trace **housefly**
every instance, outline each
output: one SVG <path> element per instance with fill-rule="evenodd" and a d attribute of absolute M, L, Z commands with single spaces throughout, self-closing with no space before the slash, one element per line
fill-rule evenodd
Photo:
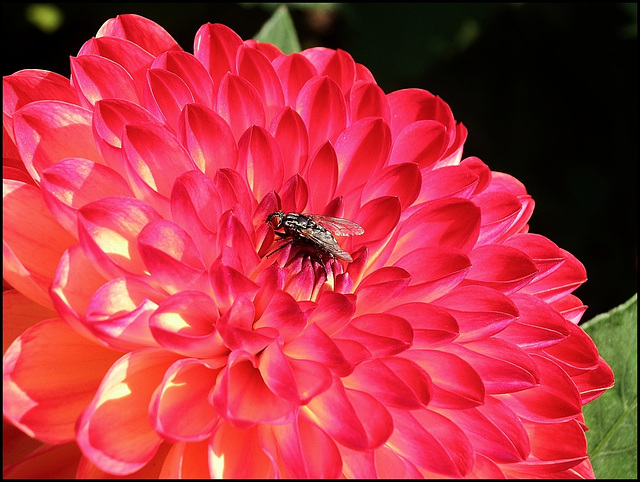
<path fill-rule="evenodd" d="M 335 236 L 345 236 L 360 235 L 364 233 L 364 229 L 359 224 L 346 219 L 315 214 L 284 213 L 282 210 L 267 215 L 266 222 L 274 229 L 274 233 L 282 238 L 291 238 L 266 256 L 269 257 L 292 243 L 311 245 L 319 255 L 323 254 L 331 258 L 337 258 L 349 262 L 353 261 L 351 255 L 339 247 Z M 322 265 L 326 275 L 326 269 L 323 262 Z"/>

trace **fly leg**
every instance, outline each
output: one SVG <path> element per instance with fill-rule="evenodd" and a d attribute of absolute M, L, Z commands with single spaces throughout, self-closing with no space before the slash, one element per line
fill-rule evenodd
<path fill-rule="evenodd" d="M 273 251 L 267 254 L 266 257 L 269 258 L 270 256 L 283 249 L 294 242 L 296 238 L 295 237 L 291 237 L 291 239 L 281 245 Z M 283 238 L 289 237 L 289 235 L 278 232 L 275 232 L 276 235 L 278 235 Z"/>

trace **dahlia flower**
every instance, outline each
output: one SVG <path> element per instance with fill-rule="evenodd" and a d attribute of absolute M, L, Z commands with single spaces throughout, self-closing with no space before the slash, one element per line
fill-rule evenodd
<path fill-rule="evenodd" d="M 467 132 L 442 99 L 420 88 L 384 93 L 369 70 L 340 49 L 313 48 L 286 56 L 274 45 L 243 39 L 223 24 L 204 24 L 196 34 L 193 54 L 184 51 L 160 25 L 133 14 L 108 20 L 71 60 L 71 79 L 41 70 L 22 70 L 3 79 L 4 138 L 3 269 L 8 347 L 3 358 L 3 408 L 8 432 L 5 476 L 64 476 L 364 478 L 377 477 L 592 477 L 581 408 L 613 385 L 613 373 L 578 323 L 586 307 L 571 293 L 587 279 L 580 261 L 545 237 L 527 231 L 534 203 L 521 182 L 461 153 Z M 351 259 L 334 258 L 297 232 L 283 240 L 265 220 L 277 211 L 338 217 L 361 225 L 363 234 L 335 237 L 335 243 Z"/>

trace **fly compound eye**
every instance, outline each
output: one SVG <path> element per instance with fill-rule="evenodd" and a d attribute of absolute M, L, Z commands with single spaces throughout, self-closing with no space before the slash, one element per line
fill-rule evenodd
<path fill-rule="evenodd" d="M 281 212 L 275 212 L 268 215 L 266 222 L 271 225 L 272 229 L 279 229 L 282 225 L 284 217 L 284 214 Z"/>

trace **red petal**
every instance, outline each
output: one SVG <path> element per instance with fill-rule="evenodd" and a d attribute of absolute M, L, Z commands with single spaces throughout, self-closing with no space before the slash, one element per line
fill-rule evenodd
<path fill-rule="evenodd" d="M 565 258 L 565 262 L 557 269 L 547 276 L 540 280 L 536 280 L 524 288 L 521 292 L 533 294 L 549 303 L 558 300 L 572 292 L 585 282 L 587 278 L 585 268 L 581 262 L 571 254 L 564 250 L 560 250 Z"/>
<path fill-rule="evenodd" d="M 12 343 L 3 358 L 3 414 L 13 423 L 31 436 L 50 443 L 59 443 L 71 440 L 75 437 L 75 424 L 82 411 L 89 403 L 103 376 L 120 354 L 103 347 L 79 335 L 60 319 L 49 319 L 41 322 L 28 329 Z"/>
<path fill-rule="evenodd" d="M 361 246 L 368 246 L 382 240 L 388 236 L 397 225 L 402 209 L 400 201 L 396 196 L 384 196 L 372 200 L 363 205 L 353 219 L 365 229 L 363 234 L 351 240 L 354 250 Z"/>
<path fill-rule="evenodd" d="M 79 106 L 56 101 L 38 101 L 25 106 L 14 115 L 14 129 L 17 147 L 28 171 L 35 180 L 39 180 L 41 170 L 65 158 L 72 157 L 78 157 L 98 162 L 102 162 L 94 141 L 91 127 L 92 117 L 91 112 Z"/>
<path fill-rule="evenodd" d="M 153 393 L 161 382 L 166 371 L 176 359 L 175 355 L 162 350 L 149 349 L 128 353 L 115 363 L 105 377 L 91 404 L 86 408 L 77 424 L 77 441 L 85 456 L 101 469 L 111 474 L 128 475 L 145 466 L 153 457 L 162 441 L 160 437 L 150 424 L 148 412 Z"/>
<path fill-rule="evenodd" d="M 305 415 L 331 436 L 339 443 L 348 447 L 361 450 L 378 447 L 387 440 L 393 429 L 393 423 L 390 415 L 386 408 L 367 393 L 344 388 L 339 380 L 335 379 L 330 389 L 315 397 L 302 409 Z"/>
<path fill-rule="evenodd" d="M 403 163 L 390 166 L 388 166 L 374 174 L 372 178 L 367 182 L 363 188 L 361 200 L 361 204 L 364 204 L 370 200 L 384 196 L 397 196 L 403 210 L 408 208 L 416 199 L 420 191 L 422 180 L 419 168 L 415 163 Z"/>
<path fill-rule="evenodd" d="M 326 75 L 335 82 L 344 93 L 348 92 L 351 88 L 355 80 L 355 63 L 350 54 L 343 50 L 339 49 L 335 50 L 322 47 L 315 47 L 304 50 L 301 54 L 311 61 L 320 76 Z"/>
<path fill-rule="evenodd" d="M 214 295 L 214 299 L 221 313 L 225 313 L 231 306 L 236 299 L 243 297 L 253 299 L 259 288 L 257 284 L 235 269 L 225 265 L 219 261 L 215 261 L 210 268 L 210 279 Z"/>
<path fill-rule="evenodd" d="M 440 168 L 431 170 L 423 174 L 423 180 L 419 197 L 416 203 L 423 202 L 448 197 L 459 197 L 469 199 L 477 188 L 480 178 L 464 165 L 455 165 L 453 166 L 444 166 Z"/>
<path fill-rule="evenodd" d="M 254 87 L 247 81 L 239 76 L 228 73 L 222 79 L 218 88 L 216 103 L 216 111 L 230 126 L 235 139 L 239 140 L 248 128 L 254 126 L 265 127 L 265 111 L 260 96 Z"/>
<path fill-rule="evenodd" d="M 181 51 L 169 51 L 162 54 L 155 59 L 151 68 L 158 69 L 162 69 L 177 75 L 188 87 L 196 102 L 211 109 L 214 107 L 214 85 L 208 72 L 195 56 L 189 53 Z"/>
<path fill-rule="evenodd" d="M 214 85 L 218 86 L 223 76 L 228 72 L 235 73 L 236 57 L 236 53 L 238 49 L 242 44 L 242 40 L 234 31 L 222 24 L 213 24 L 207 23 L 201 27 L 195 35 L 194 46 L 194 55 L 205 67 L 211 75 Z"/>
<path fill-rule="evenodd" d="M 96 35 L 96 37 L 116 37 L 126 39 L 140 46 L 153 55 L 157 55 L 168 50 L 182 50 L 173 38 L 159 25 L 151 20 L 141 16 L 133 14 L 124 14 L 108 20 L 103 24 Z"/>
<path fill-rule="evenodd" d="M 537 268 L 529 256 L 517 249 L 502 245 L 489 244 L 475 248 L 469 255 L 472 266 L 463 283 L 490 287 L 507 294 L 517 291 L 530 282 L 537 274 Z"/>
<path fill-rule="evenodd" d="M 401 268 L 393 267 L 383 267 L 366 276 L 358 286 L 355 292 L 358 298 L 357 305 L 357 315 L 364 313 L 373 313 L 386 310 L 397 304 L 397 298 L 406 288 L 410 282 L 410 274 Z"/>
<path fill-rule="evenodd" d="M 327 141 L 335 143 L 339 135 L 346 128 L 346 108 L 343 96 L 337 84 L 327 77 L 319 76 L 310 79 L 301 89 L 296 101 L 296 110 L 306 124 L 309 137 L 309 152 L 313 153 Z"/>
<path fill-rule="evenodd" d="M 235 168 L 237 163 L 237 146 L 229 125 L 217 114 L 212 110 L 199 104 L 185 105 L 183 120 L 179 123 L 178 136 L 180 141 L 188 151 L 196 166 L 212 179 L 219 168 Z"/>
<path fill-rule="evenodd" d="M 444 125 L 452 139 L 455 135 L 456 131 L 456 124 L 449 106 L 440 98 L 422 89 L 406 89 L 395 91 L 387 95 L 388 100 L 391 112 L 391 127 L 393 139 L 396 139 L 402 130 L 413 122 L 425 120 L 435 120 Z M 452 140 L 448 143 L 451 144 Z"/>
<path fill-rule="evenodd" d="M 283 159 L 278 145 L 274 138 L 264 128 L 257 126 L 250 126 L 238 142 L 239 150 L 238 172 L 245 175 L 256 199 L 260 200 L 269 192 L 273 190 L 277 191 L 282 187 L 284 172 Z"/>
<path fill-rule="evenodd" d="M 565 258 L 561 249 L 551 241 L 543 236 L 531 233 L 522 233 L 511 236 L 503 244 L 519 249 L 528 255 L 533 261 L 538 271 L 534 281 L 538 280 L 549 274 L 555 270 L 564 262 Z"/>
<path fill-rule="evenodd" d="M 285 183 L 280 192 L 282 210 L 285 212 L 295 212 L 299 213 L 305 211 L 308 199 L 308 188 L 303 178 L 299 174 L 295 174 Z"/>
<path fill-rule="evenodd" d="M 310 191 L 309 202 L 309 208 L 311 212 L 320 213 L 324 213 L 329 203 L 334 197 L 337 185 L 338 177 L 338 170 L 337 157 L 334 148 L 330 142 L 326 142 L 318 149 L 310 161 L 308 170 L 304 176 Z"/>
<path fill-rule="evenodd" d="M 508 192 L 500 191 L 491 192 L 486 191 L 474 197 L 474 201 L 480 208 L 482 212 L 482 225 L 478 239 L 478 244 L 483 244 L 498 243 L 507 239 L 516 223 L 520 222 L 527 212 L 526 205 L 523 201 Z"/>
<path fill-rule="evenodd" d="M 186 104 L 194 103 L 194 96 L 184 81 L 177 75 L 162 69 L 148 69 L 143 96 L 145 108 L 158 118 L 163 119 L 165 124 L 174 132 L 178 132 L 178 122 L 182 111 Z"/>
<path fill-rule="evenodd" d="M 414 334 L 412 347 L 415 349 L 426 348 L 432 348 L 448 344 L 458 337 L 459 333 L 459 327 L 454 317 L 446 310 L 427 303 L 417 302 L 413 302 L 392 307 L 388 312 L 402 317 L 410 322 Z"/>
<path fill-rule="evenodd" d="M 427 409 L 411 412 L 391 409 L 393 416 L 394 431 L 386 445 L 394 451 L 418 466 L 440 476 L 459 478 L 467 474 L 473 466 L 475 453 L 467 437 L 462 430 L 446 417 Z"/>
<path fill-rule="evenodd" d="M 279 113 L 284 106 L 284 100 L 282 88 L 278 77 L 271 63 L 266 56 L 256 49 L 245 47 L 240 47 L 237 52 L 237 74 L 254 86 L 261 98 L 265 110 L 266 120 L 266 125 L 270 124 L 272 119 Z"/>
<path fill-rule="evenodd" d="M 604 393 L 608 389 L 614 386 L 614 373 L 610 367 L 603 358 L 599 357 L 598 361 L 598 365 L 596 369 L 586 371 L 582 374 L 572 378 L 579 390 L 582 400 L 583 405 L 590 402 Z"/>
<path fill-rule="evenodd" d="M 42 70 L 22 70 L 10 75 L 3 77 L 3 112 L 12 117 L 16 111 L 25 105 L 38 100 L 57 100 L 73 104 L 78 104 L 78 99 L 76 91 L 70 85 L 70 80 L 56 73 Z"/>
<path fill-rule="evenodd" d="M 290 107 L 286 107 L 274 118 L 269 128 L 269 130 L 277 142 L 283 157 L 284 173 L 284 179 L 288 179 L 294 175 L 306 172 L 309 151 L 308 135 L 303 121 L 299 114 Z"/>
<path fill-rule="evenodd" d="M 265 309 L 253 325 L 255 329 L 263 327 L 271 327 L 276 329 L 285 342 L 293 339 L 298 336 L 307 324 L 307 320 L 298 303 L 292 296 L 283 291 L 275 291 L 272 295 L 271 299 Z"/>
<path fill-rule="evenodd" d="M 390 109 L 384 92 L 375 82 L 369 81 L 357 81 L 353 86 L 349 94 L 349 123 L 351 124 L 366 117 L 381 117 L 388 125 L 390 117 Z"/>
<path fill-rule="evenodd" d="M 325 291 L 320 295 L 316 309 L 309 315 L 308 324 L 316 324 L 326 333 L 331 336 L 350 321 L 355 311 L 356 296 L 349 294 L 345 295 L 331 291 Z"/>
<path fill-rule="evenodd" d="M 85 99 L 84 106 L 91 107 L 99 100 L 111 98 L 118 98 L 136 103 L 141 102 L 133 79 L 124 68 L 112 60 L 96 55 L 83 55 L 71 59 L 71 80 L 73 85 Z"/>
<path fill-rule="evenodd" d="M 432 381 L 432 398 L 430 404 L 435 407 L 458 409 L 464 409 L 482 405 L 485 399 L 485 387 L 482 379 L 469 363 L 458 356 L 439 350 L 416 350 L 412 349 L 405 352 L 400 356 L 410 359 L 424 369 Z"/>
<path fill-rule="evenodd" d="M 299 53 L 293 53 L 290 55 L 277 57 L 272 63 L 281 82 L 284 96 L 285 104 L 289 106 L 295 106 L 299 92 L 308 80 L 317 74 L 316 70 L 309 60 Z"/>
<path fill-rule="evenodd" d="M 335 149 L 337 154 L 339 175 L 338 184 L 338 192 L 346 194 L 356 187 L 362 186 L 376 172 L 381 169 L 387 158 L 391 142 L 389 129 L 386 123 L 380 118 L 366 118 L 351 125 L 341 133 L 335 142 Z"/>
<path fill-rule="evenodd" d="M 449 138 L 446 126 L 437 121 L 431 120 L 424 120 L 415 122 L 409 125 L 404 129 L 395 137 L 389 158 L 390 165 L 406 162 L 413 162 L 418 164 L 420 168 L 425 168 L 430 166 L 442 158 L 442 156 L 448 146 Z"/>
<path fill-rule="evenodd" d="M 236 428 L 228 423 L 220 425 L 211 439 L 209 449 L 207 454 L 209 462 L 209 473 L 207 477 L 215 478 L 252 479 L 273 477 L 277 475 L 275 464 L 265 452 L 258 434 L 261 427 L 255 427 L 248 429 Z M 247 463 L 248 459 L 252 463 Z"/>
<path fill-rule="evenodd" d="M 5 353 L 11 343 L 26 330 L 44 319 L 55 318 L 58 316 L 55 311 L 37 304 L 17 291 L 12 289 L 5 289 L 2 294 L 3 320 L 3 353 Z"/>
<path fill-rule="evenodd" d="M 387 356 L 396 354 L 405 350 L 410 346 L 413 338 L 413 332 L 408 321 L 401 317 L 389 314 L 375 313 L 371 313 L 354 318 L 349 325 L 334 335 L 335 338 L 342 339 L 346 339 L 356 341 L 365 347 L 375 357 Z"/>
<path fill-rule="evenodd" d="M 216 382 L 217 370 L 212 370 L 202 361 L 189 358 L 176 361 L 166 372 L 163 380 L 156 390 L 150 406 L 149 418 L 156 432 L 164 438 L 174 442 L 192 442 L 206 439 L 211 435 L 218 418 L 217 414 L 209 401 L 209 393 Z"/>

